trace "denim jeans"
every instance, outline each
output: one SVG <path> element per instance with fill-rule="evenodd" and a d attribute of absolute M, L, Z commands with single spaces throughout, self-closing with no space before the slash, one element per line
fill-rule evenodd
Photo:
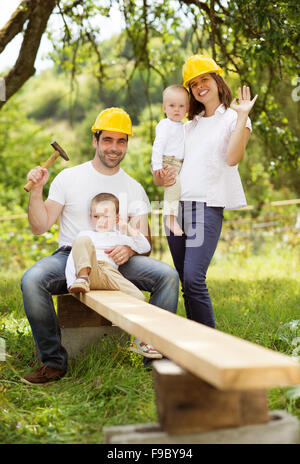
<path fill-rule="evenodd" d="M 175 267 L 178 272 L 181 282 L 187 318 L 211 327 L 215 328 L 215 322 L 212 305 L 206 282 L 206 273 L 218 243 L 222 227 L 223 211 L 223 207 L 207 207 L 205 203 L 184 201 L 186 202 L 180 202 L 178 220 L 185 233 L 183 236 L 176 236 L 165 227 L 169 246 Z"/>
<path fill-rule="evenodd" d="M 66 369 L 68 360 L 66 350 L 61 344 L 61 333 L 53 302 L 52 295 L 63 294 L 67 293 L 65 274 L 66 262 L 71 248 L 61 248 L 51 255 L 40 260 L 23 275 L 21 284 L 25 312 L 30 324 L 34 339 L 40 353 L 42 363 L 58 369 Z M 128 262 L 119 267 L 120 272 L 140 289 L 151 293 L 150 303 L 173 313 L 177 312 L 179 281 L 177 271 L 169 265 L 149 257 L 141 256 L 133 256 Z"/>

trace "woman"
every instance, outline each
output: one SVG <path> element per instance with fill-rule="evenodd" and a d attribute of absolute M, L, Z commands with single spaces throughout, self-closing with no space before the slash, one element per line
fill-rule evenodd
<path fill-rule="evenodd" d="M 213 308 L 206 284 L 206 273 L 216 248 L 220 236 L 224 209 L 236 209 L 247 205 L 238 170 L 238 164 L 243 158 L 250 135 L 251 123 L 248 114 L 256 101 L 257 95 L 251 101 L 249 87 L 238 88 L 238 101 L 232 99 L 232 93 L 226 82 L 221 76 L 222 70 L 210 57 L 202 55 L 194 55 L 187 60 L 183 67 L 183 84 L 190 92 L 189 122 L 185 124 L 185 157 L 180 175 L 181 185 L 181 193 L 178 219 L 185 233 L 178 237 L 166 228 L 167 239 L 174 263 L 181 280 L 186 312 L 188 318 L 211 327 L 215 327 Z M 173 171 L 169 170 L 163 180 L 155 178 L 155 183 L 159 185 L 171 185 L 174 181 Z"/>

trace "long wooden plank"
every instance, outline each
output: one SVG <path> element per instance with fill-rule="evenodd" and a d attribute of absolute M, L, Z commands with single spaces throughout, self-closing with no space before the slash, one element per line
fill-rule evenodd
<path fill-rule="evenodd" d="M 281 386 L 300 384 L 300 364 L 288 356 L 228 334 L 224 333 L 171 313 L 118 291 L 92 291 L 84 295 L 80 294 L 77 298 L 107 319 L 127 332 L 154 346 L 167 357 L 182 367 L 218 388 L 222 390 L 239 390 L 260 389 Z"/>

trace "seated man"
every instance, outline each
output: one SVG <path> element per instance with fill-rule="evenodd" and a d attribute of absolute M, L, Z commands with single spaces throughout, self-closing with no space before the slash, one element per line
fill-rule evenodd
<path fill-rule="evenodd" d="M 40 260 L 24 274 L 21 284 L 25 312 L 30 324 L 35 342 L 40 352 L 42 366 L 35 372 L 24 376 L 23 381 L 30 384 L 41 384 L 62 378 L 67 370 L 67 353 L 61 342 L 61 333 L 51 295 L 67 293 L 65 274 L 66 263 L 71 250 L 72 242 L 81 230 L 91 229 L 87 205 L 95 195 L 101 191 L 111 193 L 119 198 L 122 217 L 143 234 L 151 244 L 147 215 L 151 210 L 149 200 L 142 186 L 125 172 L 119 165 L 125 156 L 128 143 L 128 136 L 133 136 L 131 121 L 127 113 L 117 108 L 109 108 L 99 114 L 92 129 L 95 154 L 92 160 L 64 170 L 58 174 L 51 184 L 47 200 L 43 202 L 43 188 L 49 177 L 48 170 L 38 166 L 29 172 L 28 179 L 35 183 L 31 191 L 28 210 L 29 223 L 34 234 L 43 234 L 60 218 L 59 247 L 52 255 Z M 177 309 L 179 281 L 177 272 L 169 265 L 144 255 L 139 255 L 127 245 L 118 245 L 110 250 L 109 255 L 119 267 L 119 272 L 141 290 L 151 292 L 150 303 L 174 313 Z"/>

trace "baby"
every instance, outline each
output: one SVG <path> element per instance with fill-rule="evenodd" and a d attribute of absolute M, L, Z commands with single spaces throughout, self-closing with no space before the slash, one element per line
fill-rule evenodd
<path fill-rule="evenodd" d="M 93 229 L 80 232 L 72 244 L 72 250 L 68 258 L 65 271 L 68 291 L 71 293 L 85 293 L 91 290 L 119 290 L 141 300 L 145 301 L 145 297 L 141 291 L 118 271 L 118 266 L 106 251 L 115 246 L 122 245 L 126 245 L 139 254 L 143 254 L 149 252 L 151 248 L 149 243 L 145 236 L 128 224 L 120 219 L 119 214 L 119 201 L 117 197 L 109 193 L 100 193 L 93 198 L 90 205 L 90 217 Z M 159 359 L 163 356 L 150 345 L 146 345 L 140 339 L 135 339 L 130 350 L 147 357 Z"/>
<path fill-rule="evenodd" d="M 178 211 L 178 205 L 180 197 L 180 183 L 179 176 L 184 156 L 184 125 L 182 121 L 189 109 L 189 93 L 182 85 L 171 85 L 164 90 L 163 95 L 163 110 L 167 117 L 159 122 L 156 127 L 156 135 L 153 146 L 152 155 L 152 170 L 155 175 L 163 178 L 165 176 L 167 167 L 175 168 L 176 172 L 176 180 L 175 184 L 169 187 L 165 187 L 163 213 L 167 227 L 176 235 L 182 235 L 183 232 L 177 221 Z"/>

